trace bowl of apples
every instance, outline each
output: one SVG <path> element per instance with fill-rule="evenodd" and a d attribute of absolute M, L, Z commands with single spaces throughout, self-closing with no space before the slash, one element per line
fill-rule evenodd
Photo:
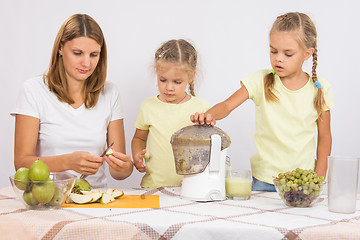
<path fill-rule="evenodd" d="M 40 160 L 36 160 L 29 168 L 19 168 L 14 175 L 9 177 L 13 189 L 17 197 L 24 205 L 28 209 L 34 210 L 59 209 L 65 197 L 71 190 L 76 180 L 76 176 L 66 172 L 50 172 L 46 164 Z"/>

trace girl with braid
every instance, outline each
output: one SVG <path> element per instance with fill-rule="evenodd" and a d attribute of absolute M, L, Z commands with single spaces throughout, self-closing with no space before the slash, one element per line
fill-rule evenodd
<path fill-rule="evenodd" d="M 141 186 L 145 188 L 155 188 L 163 186 L 180 186 L 183 176 L 176 173 L 172 148 L 170 142 L 172 134 L 182 128 L 193 124 L 190 120 L 189 115 L 197 111 L 205 111 L 209 108 L 209 104 L 205 100 L 195 97 L 194 88 L 194 79 L 196 74 L 197 60 L 197 53 L 194 47 L 188 42 L 182 39 L 177 40 L 171 40 L 163 44 L 155 53 L 155 62 L 154 66 L 156 71 L 159 94 L 147 99 L 142 102 L 137 120 L 135 124 L 136 130 L 132 140 L 132 152 L 134 164 L 136 168 L 139 172 L 146 172 L 141 182 Z M 142 159 L 145 159 L 145 166 Z"/>
<path fill-rule="evenodd" d="M 247 99 L 254 100 L 256 111 L 256 130 L 254 139 L 257 152 L 250 158 L 253 177 L 252 189 L 260 191 L 276 191 L 273 182 L 273 176 L 277 176 L 281 172 L 289 171 L 296 168 L 309 169 L 315 169 L 318 176 L 325 176 L 327 169 L 327 159 L 331 151 L 332 139 L 330 125 L 330 110 L 333 106 L 332 88 L 328 82 L 317 76 L 316 70 L 317 64 L 317 33 L 313 22 L 305 13 L 291 12 L 277 18 L 270 31 L 270 61 L 272 66 L 272 70 L 261 70 L 241 81 L 241 88 L 226 100 L 216 105 L 204 113 L 191 115 L 191 120 L 196 123 L 214 125 L 217 120 L 224 118 Z M 311 57 L 313 61 L 312 73 L 308 74 L 302 70 L 303 63 Z"/>

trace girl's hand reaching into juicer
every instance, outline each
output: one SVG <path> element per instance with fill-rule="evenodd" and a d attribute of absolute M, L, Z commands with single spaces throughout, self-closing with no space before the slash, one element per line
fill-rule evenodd
<path fill-rule="evenodd" d="M 213 126 L 216 124 L 216 121 L 210 113 L 200 113 L 196 112 L 196 113 L 190 116 L 190 120 L 194 123 L 204 125 L 202 124 L 207 124 Z"/>

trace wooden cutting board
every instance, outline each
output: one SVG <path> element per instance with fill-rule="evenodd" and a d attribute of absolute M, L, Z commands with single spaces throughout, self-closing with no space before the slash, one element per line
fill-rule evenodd
<path fill-rule="evenodd" d="M 96 203 L 81 204 L 71 203 L 65 203 L 65 200 L 60 207 L 63 208 L 160 208 L 159 196 L 157 195 L 145 195 L 145 198 L 142 198 L 141 195 L 123 195 L 123 196 L 119 198 L 112 202 L 106 204 Z"/>

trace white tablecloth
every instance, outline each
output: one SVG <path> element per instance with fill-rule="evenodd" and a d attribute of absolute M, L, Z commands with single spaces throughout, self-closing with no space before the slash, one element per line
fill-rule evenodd
<path fill-rule="evenodd" d="M 326 195 L 322 195 L 319 202 L 309 208 L 297 208 L 287 207 L 280 199 L 277 193 L 261 192 L 253 192 L 250 200 L 240 201 L 229 200 L 203 203 L 184 200 L 179 197 L 180 188 L 136 189 L 123 189 L 126 195 L 155 194 L 160 196 L 160 209 L 138 208 L 76 208 L 45 211 L 33 211 L 25 209 L 18 200 L 14 198 L 11 188 L 0 189 L 0 220 L 2 224 L 8 220 L 12 220 L 23 223 L 22 227 L 35 239 L 65 239 L 71 237 L 71 239 L 182 239 L 190 240 L 195 239 L 217 239 L 312 239 L 360 239 L 360 213 L 359 209 L 353 214 L 341 214 L 328 211 Z M 5 232 L 0 228 L 0 240 Z"/>

